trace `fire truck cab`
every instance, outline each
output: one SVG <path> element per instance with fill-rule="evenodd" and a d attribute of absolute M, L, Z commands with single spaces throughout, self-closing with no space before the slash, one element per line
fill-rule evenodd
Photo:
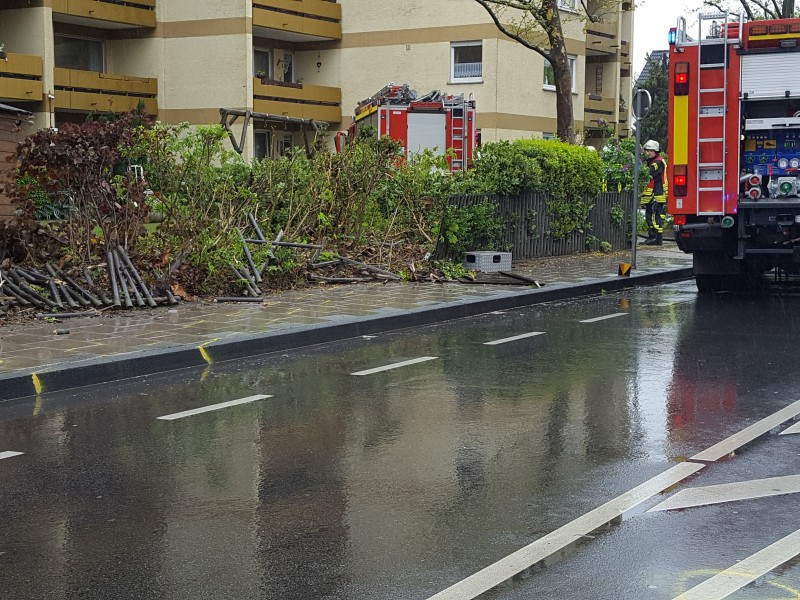
<path fill-rule="evenodd" d="M 442 155 L 448 153 L 448 162 L 451 171 L 467 170 L 471 165 L 476 141 L 475 116 L 475 101 L 462 95 L 454 96 L 435 91 L 421 97 L 406 84 L 398 85 L 390 83 L 372 96 L 360 102 L 356 108 L 353 120 L 347 131 L 347 138 L 352 139 L 360 128 L 372 126 L 377 137 L 388 137 L 400 143 L 407 158 L 412 154 L 418 154 L 428 149 Z M 337 149 L 341 149 L 342 135 L 337 135 L 336 142 Z"/>
<path fill-rule="evenodd" d="M 800 78 L 800 19 L 771 20 L 748 22 L 740 15 L 720 13 L 700 15 L 697 39 L 689 37 L 684 17 L 670 32 L 669 141 L 668 147 L 670 187 L 667 212 L 674 217 L 676 243 L 682 251 L 692 254 L 698 290 L 705 292 L 757 283 L 767 271 L 774 271 L 778 279 L 800 273 Z"/>

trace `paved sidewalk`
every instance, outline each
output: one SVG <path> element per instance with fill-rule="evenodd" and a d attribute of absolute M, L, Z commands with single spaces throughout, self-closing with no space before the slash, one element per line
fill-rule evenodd
<path fill-rule="evenodd" d="M 617 277 L 619 263 L 628 260 L 630 254 L 580 255 L 535 260 L 514 264 L 513 272 L 535 277 L 544 287 L 517 285 L 379 283 L 304 289 L 267 296 L 262 304 L 185 303 L 176 307 L 106 313 L 101 316 L 66 319 L 58 323 L 44 321 L 0 327 L 0 400 L 9 399 L 191 366 L 195 366 L 382 331 L 420 325 L 492 311 L 628 287 L 690 278 L 691 258 L 670 245 L 657 248 L 639 248 L 637 268 L 630 277 Z M 58 335 L 54 331 L 66 329 L 70 332 Z"/>

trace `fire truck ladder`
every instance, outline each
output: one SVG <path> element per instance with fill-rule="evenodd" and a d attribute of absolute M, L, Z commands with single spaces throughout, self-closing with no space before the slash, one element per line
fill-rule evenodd
<path fill-rule="evenodd" d="M 725 201 L 724 186 L 726 178 L 726 164 L 727 150 L 725 142 L 725 136 L 727 125 L 727 111 L 725 105 L 727 91 L 729 24 L 736 15 L 727 12 L 699 14 L 697 88 L 697 130 L 698 134 L 697 153 L 698 174 L 696 181 L 697 215 L 725 215 Z M 714 207 L 718 206 L 719 210 L 708 210 L 708 202 L 701 202 L 701 190 L 706 196 L 710 193 L 716 200 L 710 204 Z M 708 55 L 715 57 L 720 56 L 723 62 L 703 62 L 703 49 L 709 50 Z M 721 47 L 722 52 L 712 52 L 712 46 Z M 710 132 L 720 137 L 702 137 Z M 721 69 L 722 73 L 720 78 L 717 72 Z M 722 104 L 716 101 L 721 97 Z M 721 78 L 722 87 L 718 87 Z M 707 208 L 701 211 L 701 205 Z"/>
<path fill-rule="evenodd" d="M 463 171 L 467 169 L 466 160 L 467 139 L 469 130 L 468 122 L 469 114 L 468 105 L 463 97 L 458 98 L 459 102 L 453 104 L 450 110 L 452 110 L 452 143 L 454 155 L 451 161 L 451 171 Z"/>

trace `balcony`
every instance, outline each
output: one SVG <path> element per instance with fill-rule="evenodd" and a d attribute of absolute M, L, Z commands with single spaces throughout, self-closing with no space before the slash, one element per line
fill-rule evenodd
<path fill-rule="evenodd" d="M 342 118 L 341 107 L 341 92 L 340 88 L 303 84 L 286 84 L 279 82 L 269 82 L 264 83 L 259 79 L 254 79 L 254 111 L 257 112 L 334 123 L 340 122 Z"/>
<path fill-rule="evenodd" d="M 156 28 L 156 0 L 52 0 L 52 9 L 56 21 L 105 29 Z"/>
<path fill-rule="evenodd" d="M 253 16 L 254 36 L 296 42 L 304 42 L 330 40 L 340 40 L 342 36 L 341 18 L 342 14 L 341 6 L 337 2 L 330 0 L 253 0 Z"/>
<path fill-rule="evenodd" d="M 0 100 L 12 101 L 16 102 L 23 101 L 38 102 L 43 100 L 44 94 L 42 81 L 43 69 L 43 64 L 41 56 L 11 53 L 7 53 L 7 61 L 0 59 Z"/>
<path fill-rule="evenodd" d="M 604 121 L 608 124 L 614 123 L 618 100 L 611 97 L 606 97 L 593 94 L 586 94 L 584 101 L 584 127 L 591 129 L 595 129 L 600 127 L 598 120 Z"/>
<path fill-rule="evenodd" d="M 53 108 L 59 110 L 97 112 L 124 112 L 136 109 L 141 101 L 144 105 L 144 110 L 147 114 L 156 115 L 158 111 L 157 100 L 158 83 L 156 79 L 69 69 L 54 68 L 55 86 Z"/>
<path fill-rule="evenodd" d="M 586 28 L 586 42 L 587 56 L 616 56 L 620 45 L 617 35 L 619 24 L 615 22 L 608 23 L 604 22 L 598 22 L 594 23 L 587 23 Z"/>

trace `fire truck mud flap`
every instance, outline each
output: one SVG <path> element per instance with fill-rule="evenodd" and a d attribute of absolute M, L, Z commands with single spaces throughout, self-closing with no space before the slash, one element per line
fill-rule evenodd
<path fill-rule="evenodd" d="M 725 247 L 723 236 L 723 229 L 718 226 L 713 226 L 704 223 L 702 224 L 688 224 L 681 226 L 679 231 L 676 231 L 675 239 L 680 250 L 689 253 L 705 252 L 716 253 L 722 252 Z"/>

